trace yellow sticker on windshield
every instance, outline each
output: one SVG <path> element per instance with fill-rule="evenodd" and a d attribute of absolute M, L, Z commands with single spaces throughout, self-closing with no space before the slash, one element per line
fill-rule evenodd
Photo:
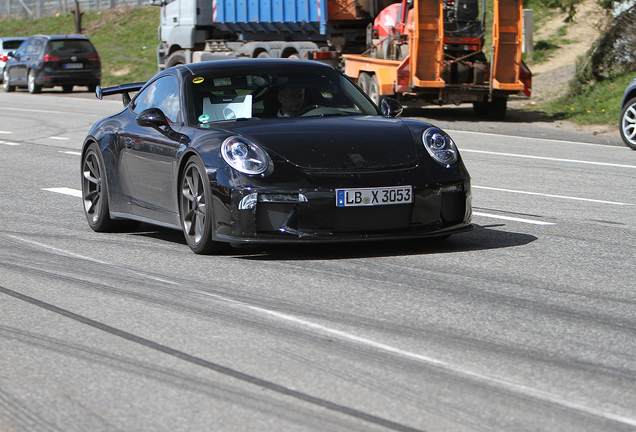
<path fill-rule="evenodd" d="M 204 78 L 202 77 L 197 77 L 193 79 L 193 83 L 196 84 L 202 83 L 204 80 Z"/>

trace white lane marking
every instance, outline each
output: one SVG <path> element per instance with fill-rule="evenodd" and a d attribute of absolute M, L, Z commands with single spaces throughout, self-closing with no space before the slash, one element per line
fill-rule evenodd
<path fill-rule="evenodd" d="M 480 132 L 476 132 L 460 130 L 455 130 L 445 129 L 446 132 L 454 134 L 459 133 L 471 134 L 480 135 L 490 136 L 500 138 L 509 138 L 517 140 L 518 139 L 537 141 L 544 141 L 552 143 L 554 142 L 561 143 L 579 145 L 588 146 L 605 147 L 623 150 L 628 150 L 627 146 L 618 146 L 603 144 L 587 143 L 574 141 L 560 140 L 545 138 L 538 138 L 518 136 L 507 135 L 490 133 Z"/>
<path fill-rule="evenodd" d="M 42 190 L 58 193 L 72 196 L 77 197 L 82 197 L 82 193 L 80 190 L 64 187 L 61 187 L 57 188 L 42 188 Z"/>
<path fill-rule="evenodd" d="M 68 140 L 71 138 L 66 137 L 50 136 L 49 139 L 58 140 Z"/>
<path fill-rule="evenodd" d="M 628 203 L 608 201 L 599 200 L 584 198 L 565 196 L 522 191 L 490 187 L 486 187 L 471 185 L 472 188 L 488 190 L 521 194 L 540 196 L 554 198 L 574 200 L 606 204 L 618 205 L 627 206 L 632 206 L 635 204 Z"/>
<path fill-rule="evenodd" d="M 77 155 L 81 156 L 81 152 L 73 151 L 61 151 L 61 153 L 73 155 Z"/>
<path fill-rule="evenodd" d="M 607 163 L 587 161 L 566 159 L 553 158 L 537 156 L 514 154 L 495 152 L 476 150 L 460 149 L 460 153 L 476 153 L 494 155 L 501 156 L 522 158 L 542 160 L 560 162 L 575 163 L 593 165 L 601 166 L 605 166 L 636 169 L 636 165 L 627 165 Z"/>
<path fill-rule="evenodd" d="M 555 225 L 555 223 L 546 222 L 520 218 L 483 213 L 481 212 L 473 212 L 472 214 L 476 216 L 488 217 L 489 218 L 499 219 L 512 221 L 530 224 L 539 225 Z"/>
<path fill-rule="evenodd" d="M 11 146 L 18 146 L 21 144 L 13 142 L 0 141 L 0 144 Z"/>
<path fill-rule="evenodd" d="M 596 408 L 568 400 L 541 390 L 536 389 L 512 382 L 474 372 L 431 357 L 411 352 L 379 342 L 308 321 L 300 318 L 279 312 L 259 307 L 213 294 L 199 291 L 204 295 L 284 321 L 305 327 L 322 334 L 374 348 L 378 350 L 445 369 L 454 373 L 469 377 L 492 386 L 515 392 L 564 407 L 630 425 L 636 427 L 636 420 L 634 419 L 611 413 L 602 411 Z"/>
<path fill-rule="evenodd" d="M 14 132 L 6 131 L 0 131 L 0 134 L 11 134 Z"/>
<path fill-rule="evenodd" d="M 100 118 L 105 117 L 103 115 L 87 113 L 85 112 L 81 113 L 69 112 L 60 111 L 44 110 L 33 109 L 15 108 L 8 108 L 0 107 L 0 110 L 9 110 L 13 111 L 32 112 L 38 113 L 55 114 L 74 115 L 83 116 L 87 116 L 98 117 Z"/>
<path fill-rule="evenodd" d="M 64 255 L 95 263 L 122 270 L 163 283 L 174 285 L 179 285 L 178 283 L 166 280 L 144 273 L 133 270 L 126 267 L 117 265 L 71 252 L 34 241 L 25 239 L 12 235 L 7 235 L 12 239 L 34 245 L 42 248 L 51 250 Z"/>

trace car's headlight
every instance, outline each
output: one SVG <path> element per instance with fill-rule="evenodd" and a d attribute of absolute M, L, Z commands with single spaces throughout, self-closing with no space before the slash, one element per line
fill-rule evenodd
<path fill-rule="evenodd" d="M 440 129 L 435 127 L 431 127 L 424 132 L 422 138 L 425 148 L 434 160 L 443 165 L 448 166 L 456 162 L 458 158 L 458 154 L 456 146 L 450 136 Z"/>
<path fill-rule="evenodd" d="M 231 167 L 244 174 L 252 175 L 265 174 L 270 168 L 272 164 L 271 160 L 265 151 L 261 149 L 258 145 L 242 137 L 233 136 L 226 139 L 221 146 L 221 152 L 224 159 Z"/>

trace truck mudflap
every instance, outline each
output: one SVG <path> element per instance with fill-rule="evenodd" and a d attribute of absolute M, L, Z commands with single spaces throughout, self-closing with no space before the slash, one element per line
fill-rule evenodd
<path fill-rule="evenodd" d="M 522 92 L 524 96 L 529 97 L 531 96 L 532 88 L 532 73 L 526 64 L 522 59 L 521 64 L 519 80 L 524 84 L 524 88 Z"/>

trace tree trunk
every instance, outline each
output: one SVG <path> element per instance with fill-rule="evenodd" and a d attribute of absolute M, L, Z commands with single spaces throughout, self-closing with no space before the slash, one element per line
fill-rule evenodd
<path fill-rule="evenodd" d="M 75 33 L 77 34 L 81 34 L 82 32 L 81 23 L 83 12 L 80 11 L 80 9 L 79 0 L 75 0 L 75 4 L 76 8 L 71 11 L 73 13 L 75 25 Z"/>

